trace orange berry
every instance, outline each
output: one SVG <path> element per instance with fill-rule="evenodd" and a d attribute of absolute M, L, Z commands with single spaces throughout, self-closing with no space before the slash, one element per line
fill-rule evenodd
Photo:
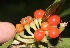
<path fill-rule="evenodd" d="M 26 18 L 22 18 L 20 22 L 23 26 L 24 25 L 28 24 L 26 20 Z"/>
<path fill-rule="evenodd" d="M 34 19 L 30 16 L 27 16 L 26 19 L 26 21 L 28 24 L 32 22 L 33 20 Z"/>
<path fill-rule="evenodd" d="M 43 22 L 41 25 L 41 29 L 46 30 L 47 30 L 51 27 L 50 23 L 46 22 Z"/>
<path fill-rule="evenodd" d="M 24 28 L 22 24 L 16 24 L 16 31 L 18 32 L 22 32 Z"/>
<path fill-rule="evenodd" d="M 30 24 L 33 20 L 34 19 L 30 16 L 26 16 L 28 17 L 22 18 L 20 22 L 21 22 L 21 24 L 25 25 Z"/>

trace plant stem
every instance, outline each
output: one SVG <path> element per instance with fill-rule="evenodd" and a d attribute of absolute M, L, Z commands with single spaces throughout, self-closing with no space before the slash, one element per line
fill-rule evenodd
<path fill-rule="evenodd" d="M 30 25 L 28 24 L 29 25 L 25 25 L 24 27 L 29 34 L 33 36 L 34 35 L 30 30 Z"/>
<path fill-rule="evenodd" d="M 20 37 L 19 34 L 16 34 L 15 38 L 20 41 L 26 43 L 34 43 L 35 42 L 34 39 L 25 39 Z"/>

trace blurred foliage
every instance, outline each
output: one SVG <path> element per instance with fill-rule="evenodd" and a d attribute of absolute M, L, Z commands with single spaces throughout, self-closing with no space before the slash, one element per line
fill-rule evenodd
<path fill-rule="evenodd" d="M 60 16 L 61 18 L 70 14 L 70 8 L 65 10 L 60 14 Z"/>

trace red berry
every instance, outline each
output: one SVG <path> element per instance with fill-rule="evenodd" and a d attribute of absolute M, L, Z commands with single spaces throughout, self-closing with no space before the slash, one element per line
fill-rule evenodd
<path fill-rule="evenodd" d="M 50 23 L 46 22 L 43 22 L 41 25 L 41 29 L 46 30 L 47 30 L 51 27 Z"/>
<path fill-rule="evenodd" d="M 57 15 L 53 15 L 48 18 L 48 22 L 52 25 L 58 25 L 60 22 L 60 17 Z"/>
<path fill-rule="evenodd" d="M 34 17 L 38 19 L 41 18 L 43 17 L 41 16 L 43 16 L 45 11 L 40 9 L 41 10 L 36 10 L 34 13 Z"/>
<path fill-rule="evenodd" d="M 34 34 L 34 38 L 36 41 L 40 41 L 44 38 L 45 34 L 43 30 L 41 29 L 39 29 L 35 31 Z"/>
<path fill-rule="evenodd" d="M 51 38 L 57 38 L 58 37 L 60 33 L 58 28 L 54 27 L 53 27 L 48 30 L 48 34 L 50 37 Z"/>

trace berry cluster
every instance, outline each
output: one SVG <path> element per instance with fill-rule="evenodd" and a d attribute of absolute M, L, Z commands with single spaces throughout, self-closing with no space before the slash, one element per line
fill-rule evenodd
<path fill-rule="evenodd" d="M 59 36 L 60 32 L 59 29 L 57 28 L 57 25 L 60 23 L 60 17 L 58 15 L 52 15 L 50 17 L 49 16 L 46 22 L 41 22 L 42 21 L 41 19 L 42 19 L 42 16 L 44 15 L 45 11 L 40 9 L 40 10 L 37 10 L 34 12 L 34 18 L 31 17 L 31 16 L 27 16 L 27 17 L 21 19 L 20 24 L 16 24 L 16 30 L 17 32 L 22 32 L 24 30 L 24 27 L 27 30 L 28 33 L 35 37 L 34 38 L 36 41 L 41 41 L 44 37 L 46 35 L 46 36 L 49 36 L 50 38 L 57 38 Z M 32 27 L 35 31 L 34 34 L 30 31 L 30 29 L 27 29 L 28 28 Z M 40 24 L 40 28 L 38 24 Z M 34 24 L 36 24 L 34 25 Z M 35 25 L 37 25 L 35 26 Z M 29 27 L 29 26 L 31 26 Z M 37 26 L 37 28 L 36 27 Z"/>
<path fill-rule="evenodd" d="M 50 38 L 55 38 L 59 36 L 60 32 L 58 28 L 57 27 L 57 26 L 60 22 L 60 17 L 57 15 L 51 15 L 47 20 L 47 22 L 42 22 L 41 25 L 41 29 L 36 30 L 34 33 L 34 39 L 38 41 L 42 40 L 44 37 L 46 33 L 44 32 L 47 31 L 48 32 L 48 36 L 50 36 Z M 35 16 L 33 17 L 38 18 L 40 17 L 41 18 L 42 18 L 42 16 L 44 13 L 44 11 L 42 10 L 38 10 L 34 12 Z M 39 16 L 39 17 L 38 17 L 38 16 Z"/>

